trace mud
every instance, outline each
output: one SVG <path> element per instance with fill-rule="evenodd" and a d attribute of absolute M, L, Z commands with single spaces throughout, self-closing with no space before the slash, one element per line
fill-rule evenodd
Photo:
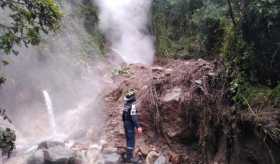
<path fill-rule="evenodd" d="M 145 159 L 150 152 L 156 150 L 159 154 L 163 154 L 168 160 L 172 164 L 188 163 L 193 164 L 201 163 L 210 164 L 275 164 L 280 163 L 280 155 L 278 138 L 279 114 L 274 108 L 257 114 L 248 111 L 239 111 L 229 104 L 227 100 L 227 83 L 223 69 L 218 61 L 210 62 L 201 59 L 184 61 L 174 60 L 159 60 L 156 65 L 151 66 L 139 65 L 124 65 L 121 69 L 126 70 L 116 75 L 112 75 L 112 85 L 108 89 L 105 96 L 106 108 L 109 117 L 106 126 L 106 131 L 107 141 L 111 141 L 105 146 L 121 148 L 125 147 L 124 135 L 121 118 L 123 98 L 124 93 L 130 88 L 135 88 L 137 91 L 137 105 L 140 121 L 144 131 L 144 135 L 137 138 L 137 143 L 136 154 Z"/>

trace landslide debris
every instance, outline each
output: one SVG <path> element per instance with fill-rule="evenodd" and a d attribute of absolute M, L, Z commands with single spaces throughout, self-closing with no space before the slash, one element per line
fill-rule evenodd
<path fill-rule="evenodd" d="M 227 100 L 227 88 L 225 74 L 222 67 L 218 61 L 210 62 L 201 59 L 184 61 L 180 60 L 161 60 L 157 65 L 149 66 L 137 64 L 131 65 L 123 65 L 122 69 L 124 73 L 120 73 L 112 75 L 112 83 L 105 97 L 106 110 L 109 116 L 106 127 L 107 147 L 124 148 L 125 144 L 123 128 L 121 117 L 124 93 L 130 88 L 135 88 L 137 91 L 137 106 L 141 125 L 144 130 L 144 136 L 137 138 L 137 143 L 136 154 L 144 160 L 146 157 L 153 156 L 149 153 L 155 152 L 167 158 L 170 163 L 174 164 L 187 163 L 194 164 L 198 163 L 221 164 L 227 163 L 240 164 L 274 164 L 279 163 L 279 143 L 273 145 L 274 140 L 270 137 L 266 137 L 258 130 L 267 125 L 273 126 L 274 131 L 270 134 L 278 135 L 279 116 L 279 112 L 276 112 L 273 118 L 268 117 L 271 113 L 263 117 L 257 117 L 249 111 L 238 111 L 233 107 L 230 106 Z"/>

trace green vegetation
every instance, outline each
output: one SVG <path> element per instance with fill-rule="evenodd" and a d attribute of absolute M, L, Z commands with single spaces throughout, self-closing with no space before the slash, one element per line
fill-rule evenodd
<path fill-rule="evenodd" d="M 221 58 L 225 64 L 233 100 L 242 107 L 257 104 L 265 104 L 275 107 L 279 104 L 280 68 L 280 0 L 253 0 L 249 2 L 242 0 L 237 1 L 229 0 L 154 0 L 152 4 L 152 25 L 151 30 L 155 36 L 156 54 L 166 57 L 179 58 L 185 59 L 192 58 L 203 58 L 212 59 Z M 0 4 L 1 10 L 9 16 L 9 21 L 0 22 L 0 50 L 7 54 L 13 53 L 16 54 L 15 45 L 34 45 L 39 44 L 42 35 L 58 30 L 60 26 L 60 22 L 62 14 L 54 0 L 20 0 L 16 1 L 6 0 L 0 0 Z M 85 50 L 84 54 L 88 54 L 87 47 L 96 47 L 100 52 L 100 54 L 104 54 L 105 48 L 105 39 L 98 29 L 98 9 L 90 0 L 84 0 L 79 5 L 79 13 L 85 18 L 84 27 L 90 35 L 90 39 L 83 44 Z M 5 78 L 1 78 L 0 83 L 4 82 Z M 5 65 L 7 61 L 1 62 Z"/>
<path fill-rule="evenodd" d="M 23 45 L 27 47 L 30 45 L 37 45 L 41 42 L 42 35 L 57 31 L 60 26 L 60 22 L 62 15 L 60 11 L 59 7 L 54 0 L 0 0 L 0 6 L 1 14 L 4 14 L 0 20 L 0 54 L 10 54 L 12 53 L 16 55 L 19 53 L 15 50 L 16 46 L 21 46 Z M 16 136 L 14 130 L 9 128 L 1 127 L 0 130 L 0 147 L 2 155 L 6 155 L 9 157 L 11 153 L 15 148 L 15 144 Z M 2 109 L 0 109 L 1 117 L 3 117 L 3 120 L 8 119 L 5 113 Z M 0 76 L 0 87 L 4 83 L 6 79 Z M 2 60 L 0 67 L 9 63 L 6 60 Z"/>
<path fill-rule="evenodd" d="M 216 0 L 218 1 L 196 0 L 155 0 L 153 3 L 153 31 L 156 37 L 156 46 L 158 53 L 164 56 L 179 58 L 190 58 L 207 57 L 212 56 L 218 53 L 217 51 L 221 45 L 224 31 L 223 26 L 227 23 L 226 16 L 226 9 L 224 1 Z"/>
<path fill-rule="evenodd" d="M 234 96 L 232 97 L 234 101 L 244 107 L 244 104 L 264 104 L 268 102 L 275 104 L 279 99 L 280 71 L 280 1 L 274 0 L 254 0 L 249 2 L 242 0 L 237 1 L 207 0 L 155 0 L 153 3 L 153 31 L 156 37 L 156 44 L 157 54 L 167 57 L 180 58 L 206 58 L 210 59 L 217 58 L 221 58 L 225 63 L 232 91 Z"/>
<path fill-rule="evenodd" d="M 218 146 L 219 137 L 223 136 L 229 150 L 226 154 L 231 154 L 239 138 L 247 136 L 241 136 L 242 132 L 252 138 L 252 133 L 259 134 L 257 141 L 266 144 L 271 140 L 279 145 L 280 137 L 279 119 L 274 117 L 280 109 L 280 0 L 176 0 L 152 0 L 152 17 L 150 30 L 155 37 L 156 54 L 162 57 L 185 59 L 196 58 L 215 59 L 217 64 L 224 63 L 225 69 L 218 78 L 213 80 L 213 84 L 221 85 L 223 90 L 215 96 L 215 90 L 212 97 L 208 95 L 206 103 L 202 101 L 201 117 L 195 116 L 196 120 L 201 120 L 203 133 L 200 137 L 201 143 L 194 141 L 191 146 L 198 151 L 203 147 L 207 148 L 207 143 L 213 142 L 213 147 Z M 15 47 L 20 46 L 38 45 L 45 34 L 59 30 L 62 14 L 55 0 L 0 0 L 0 54 L 18 54 Z M 105 54 L 106 49 L 105 38 L 98 29 L 98 9 L 91 0 L 76 1 L 72 0 L 70 5 L 78 5 L 75 11 L 67 15 L 70 17 L 79 15 L 78 19 L 82 18 L 86 32 L 81 48 L 82 60 L 86 61 L 91 50 L 95 49 L 101 54 Z M 0 128 L 0 149 L 7 153 L 14 149 L 15 136 L 12 130 Z M 120 75 L 128 77 L 132 74 L 128 67 L 122 67 L 112 70 L 112 76 Z M 6 80 L 0 75 L 0 87 Z M 0 66 L 7 65 L 8 61 L 2 60 Z M 206 148 L 202 154 L 208 154 Z M 210 102 L 211 98 L 216 99 Z"/>
<path fill-rule="evenodd" d="M 279 32 L 280 24 L 280 5 L 279 1 L 270 0 L 272 1 L 253 1 L 242 6 L 240 12 L 239 22 L 235 27 L 233 26 L 226 32 L 223 50 L 224 57 L 231 75 L 234 79 L 234 85 L 237 86 L 236 94 L 234 98 L 238 103 L 245 104 L 244 100 L 248 99 L 249 103 L 254 104 L 262 104 L 271 105 L 275 104 L 278 98 L 279 100 L 280 65 L 278 61 L 280 61 L 280 30 Z"/>
<path fill-rule="evenodd" d="M 105 54 L 105 39 L 104 35 L 100 32 L 98 25 L 99 21 L 98 16 L 98 9 L 96 5 L 90 1 L 85 0 L 81 5 L 80 3 L 79 11 L 79 15 L 84 16 L 85 18 L 84 26 L 87 31 L 90 35 L 90 39 L 87 45 L 88 46 L 95 47 L 99 52 L 99 54 Z"/>
<path fill-rule="evenodd" d="M 42 34 L 47 34 L 50 32 L 58 30 L 60 26 L 60 20 L 62 16 L 59 7 L 54 0 L 16 0 L 18 1 L 10 0 L 0 0 L 0 5 L 1 9 L 5 15 L 9 15 L 10 23 L 7 24 L 7 21 L 3 22 L 0 21 L 0 50 L 2 50 L 7 54 L 13 53 L 15 54 L 19 53 L 13 48 L 17 45 L 22 45 L 26 46 L 30 45 L 36 45 L 40 42 Z"/>
<path fill-rule="evenodd" d="M 123 67 L 113 69 L 112 71 L 112 75 L 115 76 L 121 75 L 124 76 L 129 76 L 131 73 L 129 69 L 129 67 L 127 67 L 121 66 Z"/>
<path fill-rule="evenodd" d="M 10 0 L 0 0 L 0 7 L 1 14 L 4 14 L 1 19 L 0 18 L 0 54 L 13 54 L 17 55 L 18 53 L 15 49 L 16 46 L 21 46 L 23 45 L 27 47 L 30 45 L 37 45 L 40 43 L 42 35 L 50 32 L 54 32 L 58 30 L 60 26 L 60 22 L 62 15 L 58 5 L 56 4 L 54 0 L 16 0 L 18 1 Z M 0 76 L 0 85 L 5 82 L 5 78 Z M 6 65 L 9 63 L 7 61 L 3 60 L 1 64 Z M 2 19 L 4 17 L 6 19 Z"/>
<path fill-rule="evenodd" d="M 0 148 L 3 154 L 3 155 L 7 155 L 9 157 L 12 152 L 15 148 L 15 144 L 16 136 L 15 131 L 9 128 L 4 128 L 0 127 Z"/>

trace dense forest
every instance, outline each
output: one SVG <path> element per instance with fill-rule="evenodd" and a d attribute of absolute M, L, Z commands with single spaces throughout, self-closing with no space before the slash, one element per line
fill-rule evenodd
<path fill-rule="evenodd" d="M 152 30 L 156 37 L 157 54 L 164 56 L 184 59 L 201 57 L 209 59 L 220 59 L 224 61 L 227 73 L 230 78 L 231 89 L 233 92 L 233 100 L 241 105 L 246 105 L 245 101 L 248 100 L 250 104 L 256 103 L 260 103 L 264 105 L 269 102 L 271 105 L 276 107 L 279 102 L 279 75 L 278 71 L 280 67 L 278 63 L 280 55 L 279 54 L 279 8 L 280 2 L 275 0 L 268 1 L 252 1 L 248 2 L 244 1 L 222 1 L 216 0 L 194 1 L 190 0 L 186 1 L 159 1 L 153 1 L 153 13 Z M 264 102 L 255 102 L 256 99 Z"/>
<path fill-rule="evenodd" d="M 244 97 L 251 103 L 252 97 L 264 96 L 264 100 L 269 98 L 272 104 L 277 105 L 279 97 L 279 71 L 280 67 L 277 61 L 280 59 L 279 50 L 279 7 L 280 3 L 277 0 L 257 1 L 246 2 L 241 0 L 239 1 L 202 0 L 198 1 L 164 0 L 155 0 L 152 4 L 152 18 L 150 26 L 150 32 L 155 35 L 156 53 L 159 56 L 186 59 L 194 58 L 219 59 L 223 60 L 226 66 L 227 72 L 231 79 L 231 89 L 234 90 L 234 101 L 244 105 Z M 39 44 L 42 32 L 47 33 L 59 29 L 59 21 L 63 15 L 53 1 L 24 1 L 20 2 L 8 1 L 2 0 L 0 4 L 3 10 L 8 8 L 14 11 L 14 14 L 10 16 L 14 23 L 10 26 L 5 24 L 1 24 L 1 48 L 4 53 L 8 54 L 12 53 L 17 54 L 14 48 L 17 44 L 24 46 Z M 93 26 L 90 30 L 101 50 L 104 50 L 104 40 L 101 35 L 96 29 L 96 25 L 98 21 L 96 6 L 91 2 L 85 0 L 80 6 L 82 12 L 87 18 L 86 27 Z"/>
<path fill-rule="evenodd" d="M 156 44 L 157 55 L 169 58 L 184 59 L 203 58 L 207 60 L 216 60 L 221 61 L 224 71 L 220 81 L 225 80 L 226 90 L 225 90 L 227 102 L 230 106 L 234 106 L 234 111 L 242 115 L 247 112 L 253 116 L 240 127 L 257 134 L 260 138 L 258 142 L 263 141 L 269 145 L 275 143 L 279 143 L 279 123 L 274 124 L 271 120 L 279 114 L 274 112 L 279 110 L 280 91 L 279 66 L 280 56 L 279 48 L 280 38 L 280 10 L 280 1 L 274 0 L 254 0 L 250 1 L 238 0 L 229 0 L 225 1 L 217 0 L 153 0 L 151 30 L 156 38 L 155 44 Z M 277 157 L 273 154 L 274 148 L 271 147 L 270 154 L 272 159 L 269 163 L 277 163 Z M 268 163 L 267 162 L 255 160 L 256 163 Z M 234 163 L 240 163 L 241 161 L 228 160 Z M 235 119 L 235 114 L 231 114 L 232 119 Z M 245 128 L 250 121 L 249 129 Z M 230 151 L 237 151 L 234 147 Z M 235 131 L 237 127 L 233 124 Z M 252 141 L 254 137 L 249 137 Z M 263 113 L 271 113 L 267 115 Z M 233 132 L 238 134 L 240 132 Z"/>
<path fill-rule="evenodd" d="M 204 156 L 203 163 L 208 163 L 206 157 L 214 154 L 220 149 L 210 145 L 218 142 L 214 138 L 222 138 L 220 133 L 225 133 L 227 139 L 225 151 L 227 163 L 236 163 L 234 152 L 238 150 L 236 143 L 242 144 L 243 140 L 237 142 L 234 137 L 238 139 L 243 138 L 235 136 L 243 135 L 243 131 L 250 131 L 254 135 L 248 134 L 255 142 L 263 142 L 270 160 L 263 159 L 255 161 L 255 157 L 250 158 L 247 163 L 267 163 L 276 164 L 280 161 L 278 149 L 280 138 L 279 114 L 280 106 L 280 0 L 274 0 L 152 0 L 147 30 L 143 32 L 153 36 L 156 60 L 177 60 L 184 61 L 202 59 L 217 65 L 218 75 L 216 81 L 223 93 L 220 101 L 222 120 L 218 123 L 213 121 L 221 116 L 212 116 L 204 125 L 208 130 L 204 137 L 194 139 L 199 146 L 199 150 Z M 40 45 L 45 36 L 58 32 L 63 29 L 62 20 L 65 15 L 60 8 L 61 2 L 52 0 L 0 0 L 0 11 L 7 20 L 0 21 L 0 57 L 1 61 L 0 72 L 0 85 L 5 83 L 6 78 L 2 71 L 4 67 L 8 67 L 13 64 L 6 60 L 5 56 L 16 55 L 23 56 L 17 49 L 21 47 L 31 48 L 36 45 Z M 100 20 L 98 16 L 100 10 L 94 1 L 84 0 L 77 2 L 71 2 L 76 8 L 75 13 L 84 18 L 84 26 L 94 45 L 100 57 L 105 58 L 110 49 L 110 43 L 107 42 L 108 38 L 98 26 Z M 257 156 L 260 152 L 248 151 L 247 154 L 256 153 L 251 156 Z M 219 132 L 220 127 L 224 132 Z M 192 147 L 197 144 L 191 143 Z"/>

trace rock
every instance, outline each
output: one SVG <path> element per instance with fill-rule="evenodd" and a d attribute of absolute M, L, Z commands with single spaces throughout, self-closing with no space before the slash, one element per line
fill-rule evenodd
<path fill-rule="evenodd" d="M 183 90 L 181 87 L 177 86 L 169 90 L 165 93 L 161 99 L 161 108 L 162 126 L 163 130 L 164 128 L 164 133 L 170 138 L 175 141 L 175 140 L 180 139 L 177 137 L 182 135 L 184 131 L 184 119 L 180 116 L 184 115 L 184 111 L 180 108 L 180 105 L 181 97 L 183 97 Z"/>
<path fill-rule="evenodd" d="M 168 162 L 166 158 L 167 157 L 165 157 L 162 155 L 160 155 L 158 159 L 153 163 L 156 164 L 168 164 Z"/>
<path fill-rule="evenodd" d="M 107 153 L 103 155 L 104 163 L 105 164 L 121 164 L 121 155 L 117 154 L 119 153 L 114 152 L 112 153 Z"/>
<path fill-rule="evenodd" d="M 147 155 L 149 153 L 150 149 L 150 147 L 149 146 L 145 144 L 141 144 L 139 147 L 140 151 L 145 155 Z"/>
<path fill-rule="evenodd" d="M 77 153 L 78 153 L 81 158 L 82 156 L 83 162 L 85 164 L 100 163 L 104 163 L 103 156 L 100 151 L 99 149 L 92 148 L 88 150 L 84 150 L 76 152 Z"/>
<path fill-rule="evenodd" d="M 59 142 L 47 141 L 40 144 L 39 144 L 38 148 L 31 156 L 28 160 L 27 164 L 46 164 L 44 163 L 53 164 L 66 164 L 64 163 L 71 164 L 79 164 L 81 163 L 75 156 L 74 152 L 73 152 L 64 145 L 66 144 Z"/>
<path fill-rule="evenodd" d="M 103 153 L 109 153 L 118 152 L 118 148 L 112 147 L 106 147 L 104 148 L 103 149 Z"/>
<path fill-rule="evenodd" d="M 171 76 L 171 75 L 173 71 L 173 69 L 166 69 L 165 72 L 165 76 Z"/>
<path fill-rule="evenodd" d="M 210 72 L 206 75 L 211 76 L 212 76 L 212 77 L 217 75 L 213 72 Z"/>
<path fill-rule="evenodd" d="M 28 158 L 30 159 L 27 159 L 27 164 L 44 164 L 44 152 L 41 150 L 36 151 L 31 157 Z"/>
<path fill-rule="evenodd" d="M 198 85 L 202 85 L 202 80 L 195 80 L 194 82 Z"/>
<path fill-rule="evenodd" d="M 183 133 L 184 131 L 184 129 L 179 127 L 165 126 L 166 127 L 166 131 L 167 135 L 171 138 L 175 137 Z"/>
<path fill-rule="evenodd" d="M 65 146 L 65 144 L 60 142 L 54 141 L 46 141 L 42 142 L 38 145 L 38 149 L 47 149 L 58 146 Z"/>
<path fill-rule="evenodd" d="M 169 152 L 169 156 L 168 159 L 169 157 L 169 162 L 173 164 L 173 163 L 177 163 L 175 164 L 180 163 L 180 156 L 177 154 L 173 152 Z"/>
<path fill-rule="evenodd" d="M 164 71 L 164 68 L 162 67 L 152 67 L 152 71 L 155 72 L 159 72 Z"/>
<path fill-rule="evenodd" d="M 150 151 L 147 156 L 145 162 L 147 164 L 154 164 L 156 160 L 157 160 L 160 155 L 160 154 L 155 151 Z"/>
<path fill-rule="evenodd" d="M 185 130 L 184 126 L 185 122 L 184 118 L 180 116 L 184 115 L 184 112 L 180 106 L 180 103 L 181 99 L 184 95 L 183 90 L 181 87 L 177 86 L 169 90 L 165 93 L 161 99 L 161 108 L 162 126 L 163 130 L 164 128 L 164 133 L 170 138 L 174 141 L 177 140 L 178 136 L 184 135 L 183 134 Z"/>
<path fill-rule="evenodd" d="M 179 101 L 180 98 L 182 94 L 182 89 L 177 87 L 174 88 L 164 96 L 163 101 L 167 102 L 174 101 Z"/>
<path fill-rule="evenodd" d="M 60 145 L 54 147 L 53 147 L 52 147 L 47 150 L 48 151 L 43 151 L 44 153 L 44 158 L 45 158 L 44 160 L 49 162 L 51 162 L 49 163 L 54 162 L 54 163 L 60 161 L 60 162 L 64 162 L 64 163 L 68 161 L 69 164 L 69 161 L 73 161 L 74 159 L 74 155 L 73 152 L 72 152 L 64 147 Z M 71 163 L 75 164 L 73 162 Z"/>

